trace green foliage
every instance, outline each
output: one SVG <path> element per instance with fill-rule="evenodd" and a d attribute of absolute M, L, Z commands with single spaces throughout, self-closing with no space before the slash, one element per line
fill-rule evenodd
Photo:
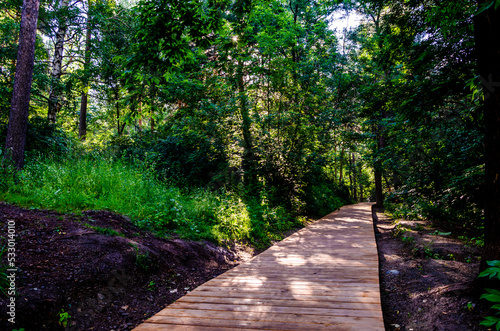
<path fill-rule="evenodd" d="M 339 187 L 334 183 L 323 182 L 319 184 L 307 186 L 304 192 L 304 199 L 306 206 L 306 212 L 311 215 L 317 215 L 321 217 L 330 213 L 338 209 L 349 202 L 350 202 L 349 192 L 345 186 Z"/>
<path fill-rule="evenodd" d="M 6 263 L 6 259 L 4 256 L 7 251 L 7 248 L 4 244 L 0 249 L 0 293 L 3 295 L 7 295 L 7 293 L 9 286 L 9 282 L 7 276 L 8 264 Z"/>
<path fill-rule="evenodd" d="M 111 236 L 122 236 L 124 235 L 111 228 L 104 228 L 96 226 L 88 225 L 90 224 L 85 224 L 85 226 L 91 229 L 100 234 Z"/>
<path fill-rule="evenodd" d="M 16 167 L 12 164 L 4 159 L 3 160 L 3 155 L 0 153 L 0 186 L 0 191 L 7 191 L 7 189 L 16 185 L 18 176 Z M 0 152 L 2 151 L 0 147 Z"/>
<path fill-rule="evenodd" d="M 29 118 L 25 150 L 27 154 L 32 156 L 43 155 L 49 155 L 53 157 L 61 157 L 70 152 L 70 147 L 72 144 L 71 138 L 62 130 L 54 127 L 48 124 L 46 119 L 38 116 L 34 116 Z M 5 141 L 7 130 L 7 125 L 0 125 L 0 141 Z M 0 149 L 1 152 L 3 146 Z"/>
<path fill-rule="evenodd" d="M 493 278 L 500 279 L 500 261 L 495 260 L 493 261 L 487 261 L 487 263 L 490 267 L 489 266 L 486 270 L 482 271 L 478 277 L 487 277 L 487 276 L 491 279 Z"/>
<path fill-rule="evenodd" d="M 152 266 L 151 264 L 151 260 L 149 256 L 149 252 L 148 252 L 144 254 L 140 254 L 136 255 L 136 265 L 144 271 L 146 271 L 146 272 L 150 270 Z"/>
<path fill-rule="evenodd" d="M 64 311 L 64 309 L 61 309 L 60 313 L 59 311 L 59 324 L 65 328 L 66 328 L 70 318 L 71 318 L 71 314 L 70 316 L 69 313 Z"/>
<path fill-rule="evenodd" d="M 284 207 L 271 205 L 267 197 L 263 195 L 260 199 L 245 201 L 236 192 L 224 191 L 219 193 L 200 188 L 189 191 L 184 191 L 156 179 L 150 169 L 137 162 L 133 165 L 123 160 L 114 160 L 102 155 L 83 156 L 64 159 L 40 158 L 29 163 L 18 173 L 19 181 L 0 193 L 0 199 L 21 205 L 48 208 L 66 212 L 77 212 L 87 209 L 97 210 L 102 209 L 109 210 L 129 216 L 137 225 L 155 232 L 159 235 L 167 235 L 174 232 L 185 238 L 196 240 L 207 239 L 218 243 L 237 240 L 249 240 L 259 244 L 265 244 L 280 237 L 280 234 L 300 225 L 298 219 L 293 217 Z M 104 234 L 117 235 L 112 229 L 91 228 Z"/>
<path fill-rule="evenodd" d="M 192 132 L 193 133 L 183 134 L 156 139 L 152 139 L 144 134 L 138 135 L 128 140 L 115 141 L 114 148 L 118 149 L 118 155 L 124 156 L 130 160 L 141 160 L 151 165 L 160 179 L 173 183 L 180 186 L 203 186 L 207 185 L 213 181 L 215 176 L 222 173 L 228 167 L 226 158 L 222 152 L 222 147 L 213 143 L 209 139 Z"/>
<path fill-rule="evenodd" d="M 485 288 L 487 293 L 482 294 L 480 298 L 484 299 L 495 304 L 491 306 L 491 309 L 495 311 L 497 315 L 500 314 L 500 291 L 496 289 Z M 482 271 L 478 277 L 488 277 L 491 279 L 495 279 L 500 280 L 500 261 L 496 260 L 486 262 L 490 266 L 483 271 Z M 479 324 L 486 326 L 495 326 L 496 330 L 500 330 L 500 318 L 496 316 L 486 316 L 484 320 Z"/>

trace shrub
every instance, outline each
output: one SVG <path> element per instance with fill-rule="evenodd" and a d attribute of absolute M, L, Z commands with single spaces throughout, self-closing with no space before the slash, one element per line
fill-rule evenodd
<path fill-rule="evenodd" d="M 66 154 L 70 151 L 71 140 L 63 131 L 48 124 L 47 119 L 37 116 L 29 118 L 25 150 L 30 155 L 43 155 L 62 156 Z M 0 141 L 5 142 L 7 130 L 7 124 L 0 127 Z"/>
<path fill-rule="evenodd" d="M 208 138 L 192 133 L 181 133 L 181 134 L 151 139 L 147 134 L 142 134 L 129 138 L 115 139 L 113 147 L 119 156 L 123 156 L 130 160 L 140 160 L 152 165 L 159 178 L 166 180 L 180 186 L 206 186 L 219 174 L 227 169 L 228 163 L 221 146 L 213 142 Z"/>

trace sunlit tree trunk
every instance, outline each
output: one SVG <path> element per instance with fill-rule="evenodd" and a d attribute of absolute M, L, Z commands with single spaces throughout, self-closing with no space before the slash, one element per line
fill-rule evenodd
<path fill-rule="evenodd" d="M 484 210 L 485 222 L 484 229 L 485 233 L 484 240 L 484 245 L 481 262 L 481 269 L 487 268 L 486 261 L 495 260 L 500 260 L 500 8 L 496 9 L 492 6 L 474 17 L 475 40 L 478 59 L 478 67 L 484 93 L 484 99 L 483 110 L 485 126 L 485 181 L 486 185 L 485 196 L 485 206 Z M 479 8 L 490 1 L 478 0 Z"/>
<path fill-rule="evenodd" d="M 54 49 L 54 53 L 52 61 L 51 82 L 51 86 L 49 94 L 48 107 L 48 120 L 49 124 L 55 124 L 57 114 L 61 107 L 61 93 L 60 80 L 62 73 L 62 64 L 64 49 L 64 45 L 67 29 L 66 17 L 62 17 L 59 23 Z M 69 0 L 61 0 L 60 9 L 64 9 L 68 7 Z"/>
<path fill-rule="evenodd" d="M 36 35 L 39 7 L 39 0 L 24 0 L 21 21 L 17 60 L 10 114 L 7 132 L 6 143 L 6 152 L 3 157 L 9 158 L 13 161 L 18 170 L 24 166 L 24 154 L 28 120 L 28 114 L 33 72 Z"/>
<path fill-rule="evenodd" d="M 141 130 L 143 126 L 142 117 L 142 99 L 141 95 L 139 95 L 138 110 L 138 117 L 139 115 L 138 124 L 138 125 Z"/>

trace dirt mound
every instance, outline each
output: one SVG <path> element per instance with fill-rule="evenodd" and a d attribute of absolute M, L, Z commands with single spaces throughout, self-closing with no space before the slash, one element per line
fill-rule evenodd
<path fill-rule="evenodd" d="M 16 285 L 18 293 L 16 297 L 16 324 L 8 323 L 9 316 L 4 313 L 0 316 L 0 329 L 6 330 L 23 328 L 27 330 L 63 330 L 66 321 L 68 330 L 128 330 L 200 284 L 237 265 L 240 258 L 235 253 L 206 242 L 201 243 L 182 240 L 177 238 L 163 239 L 141 230 L 124 217 L 107 211 L 85 211 L 82 216 L 66 215 L 48 211 L 22 209 L 5 204 L 0 204 L 1 233 L 7 234 L 7 223 L 15 221 L 16 241 Z M 0 301 L 1 311 L 6 312 L 8 297 L 2 296 Z M 7 244 L 4 238 L 1 245 Z"/>
<path fill-rule="evenodd" d="M 479 300 L 480 293 L 476 292 L 473 284 L 479 268 L 479 249 L 469 246 L 454 238 L 451 233 L 433 227 L 432 223 L 420 221 L 391 220 L 376 208 L 373 213 L 375 222 L 377 244 L 379 252 L 382 305 L 387 330 L 428 330 L 445 331 L 488 330 L 478 325 L 487 312 L 487 305 Z"/>

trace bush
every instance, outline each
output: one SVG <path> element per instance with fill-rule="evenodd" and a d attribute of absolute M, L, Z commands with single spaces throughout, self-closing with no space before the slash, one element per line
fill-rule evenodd
<path fill-rule="evenodd" d="M 71 140 L 63 131 L 48 124 L 47 119 L 38 116 L 29 118 L 26 140 L 25 152 L 29 155 L 43 155 L 62 156 L 66 154 L 70 151 Z M 7 131 L 7 124 L 0 127 L 0 141 L 5 142 Z"/>
<path fill-rule="evenodd" d="M 228 167 L 227 159 L 224 154 L 222 146 L 215 144 L 207 138 L 199 136 L 194 133 L 182 133 L 182 134 L 150 139 L 149 135 L 145 134 L 141 134 L 130 138 L 123 138 L 114 141 L 113 147 L 119 156 L 123 156 L 130 160 L 140 160 L 152 165 L 159 178 L 166 180 L 180 186 L 205 186 L 211 183 L 217 175 L 223 173 Z"/>
<path fill-rule="evenodd" d="M 226 241 L 247 240 L 259 245 L 264 245 L 281 238 L 281 233 L 286 231 L 299 224 L 283 207 L 270 205 L 266 196 L 247 202 L 234 192 L 215 192 L 202 188 L 183 190 L 159 180 L 153 175 L 151 169 L 140 163 L 131 164 L 125 160 L 118 160 L 98 154 L 62 159 L 43 157 L 27 163 L 24 169 L 18 173 L 16 181 L 4 191 L 0 191 L 0 199 L 25 206 L 52 209 L 64 212 L 79 212 L 86 209 L 101 210 L 109 210 L 128 216 L 139 227 L 151 230 L 161 236 L 176 233 L 182 237 L 194 240 L 206 239 L 220 244 Z"/>
<path fill-rule="evenodd" d="M 318 184 L 307 186 L 304 192 L 304 198 L 307 207 L 306 209 L 308 214 L 312 215 L 316 215 L 320 217 L 328 214 L 336 210 L 350 202 L 348 190 L 345 186 L 337 186 L 332 183 L 323 182 Z"/>

